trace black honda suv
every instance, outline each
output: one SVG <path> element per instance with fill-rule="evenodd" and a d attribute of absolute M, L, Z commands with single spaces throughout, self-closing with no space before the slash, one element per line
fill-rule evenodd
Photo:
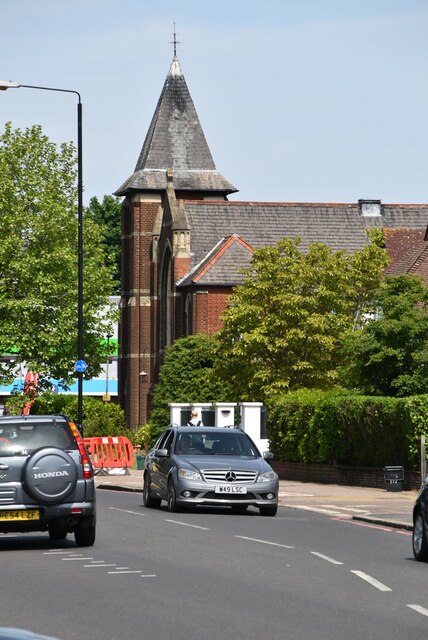
<path fill-rule="evenodd" d="M 96 529 L 96 508 L 94 479 L 92 466 L 82 438 L 76 426 L 66 415 L 6 416 L 0 417 L 0 533 L 17 532 L 48 531 L 52 540 L 64 540 L 68 533 L 73 533 L 77 546 L 90 546 L 94 544 Z"/>

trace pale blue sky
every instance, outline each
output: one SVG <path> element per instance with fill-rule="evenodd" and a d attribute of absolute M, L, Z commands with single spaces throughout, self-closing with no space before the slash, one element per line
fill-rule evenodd
<path fill-rule="evenodd" d="M 257 201 L 354 202 L 359 198 L 379 198 L 386 203 L 428 203 L 428 37 L 428 4 L 427 0 L 155 0 L 0 0 L 0 80 L 78 90 L 82 94 L 85 205 L 91 197 L 112 193 L 132 173 L 172 59 L 172 33 L 175 20 L 178 40 L 178 57 L 218 169 L 241 191 L 231 198 Z M 53 141 L 75 140 L 76 108 L 74 96 L 23 89 L 0 92 L 0 128 L 9 119 L 16 128 L 39 124 Z"/>

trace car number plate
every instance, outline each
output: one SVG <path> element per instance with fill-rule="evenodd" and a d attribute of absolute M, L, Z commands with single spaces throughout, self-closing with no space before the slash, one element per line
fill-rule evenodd
<path fill-rule="evenodd" d="M 26 510 L 4 511 L 0 511 L 0 521 L 17 521 L 40 520 L 40 513 L 38 509 L 36 510 Z"/>
<path fill-rule="evenodd" d="M 222 494 L 246 494 L 248 489 L 244 486 L 234 485 L 230 485 L 216 486 L 215 489 L 215 493 Z"/>

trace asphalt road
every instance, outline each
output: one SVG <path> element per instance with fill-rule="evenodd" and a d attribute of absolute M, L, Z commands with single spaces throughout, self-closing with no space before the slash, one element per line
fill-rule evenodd
<path fill-rule="evenodd" d="M 312 637 L 328 640 L 365 638 L 394 640 L 425 635 L 428 625 L 428 565 L 416 563 L 411 556 L 411 538 L 409 532 L 297 509 L 280 508 L 276 518 L 261 517 L 255 510 L 243 515 L 233 515 L 227 510 L 200 510 L 171 514 L 164 509 L 148 510 L 141 506 L 141 494 L 104 490 L 98 492 L 99 517 L 97 541 L 94 547 L 85 549 L 75 547 L 72 537 L 60 546 L 52 544 L 47 535 L 0 536 L 1 572 L 0 625 L 28 628 L 67 640 L 86 638 L 93 640 L 131 640 L 150 638 L 182 640 L 214 640 L 226 636 L 235 640 L 278 639 L 306 640 Z"/>

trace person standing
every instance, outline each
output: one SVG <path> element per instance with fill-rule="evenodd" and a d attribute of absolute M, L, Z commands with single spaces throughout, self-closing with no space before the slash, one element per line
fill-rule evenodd
<path fill-rule="evenodd" d="M 187 421 L 187 426 L 203 426 L 203 423 L 201 419 L 199 419 L 199 415 L 197 410 L 196 409 L 192 409 L 188 423 Z"/>

